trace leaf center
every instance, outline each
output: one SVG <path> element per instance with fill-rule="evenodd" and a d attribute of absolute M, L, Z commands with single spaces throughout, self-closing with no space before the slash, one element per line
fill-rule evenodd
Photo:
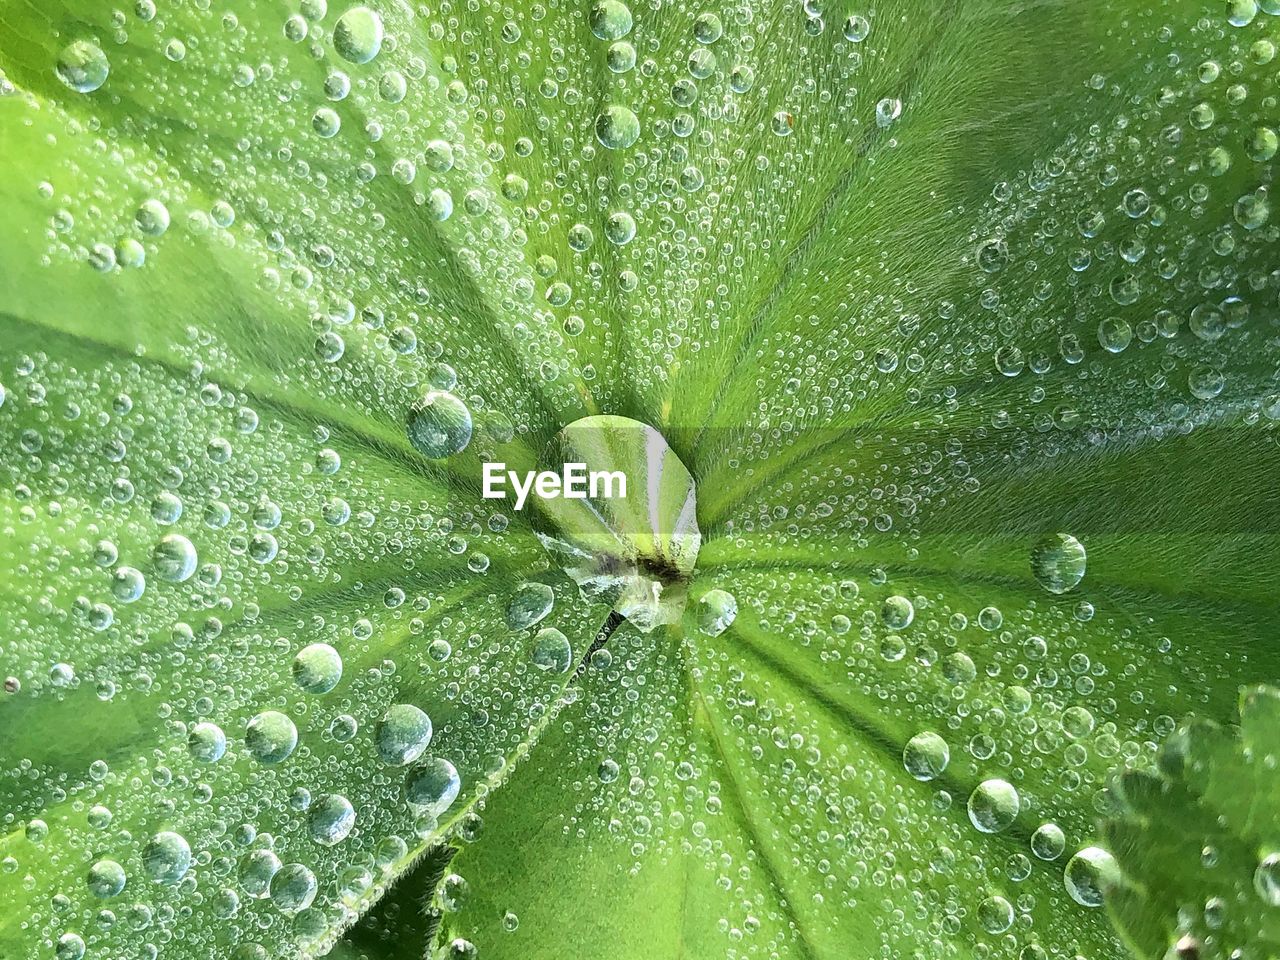
<path fill-rule="evenodd" d="M 615 611 L 643 632 L 681 619 L 687 598 L 687 584 L 693 572 L 702 539 L 696 516 L 696 486 L 690 473 L 656 428 L 621 416 L 592 416 L 575 421 L 559 432 L 550 445 L 544 460 L 548 470 L 564 471 L 569 464 L 582 465 L 588 475 L 609 473 L 615 482 L 592 484 L 583 496 L 536 500 L 540 539 L 566 573 L 589 595 L 611 602 Z"/>

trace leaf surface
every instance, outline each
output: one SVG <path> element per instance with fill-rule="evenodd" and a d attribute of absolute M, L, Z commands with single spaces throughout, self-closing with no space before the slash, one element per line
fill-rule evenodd
<path fill-rule="evenodd" d="M 336 950 L 339 957 L 492 956 L 1115 957 L 1122 942 L 1067 862 L 1102 841 L 1097 818 L 1117 814 L 1113 769 L 1154 770 L 1157 746 L 1187 713 L 1226 724 L 1241 686 L 1275 680 L 1278 390 L 1273 78 L 1277 20 L 1249 0 L 1121 4 L 833 3 L 452 5 L 140 1 L 124 11 L 76 0 L 0 1 L 0 200 L 10 222 L 0 234 L 0 474 L 0 676 L 0 956 L 260 959 Z M 587 530 L 555 510 L 521 512 L 481 497 L 482 462 L 534 470 L 567 428 L 596 416 L 638 425 L 673 465 L 633 511 L 608 512 L 602 527 L 679 602 L 628 623 L 578 590 L 582 570 L 544 545 Z M 1154 907 L 1112 905 L 1127 939 L 1146 947 L 1164 936 L 1186 865 Z M 1159 847 L 1138 839 L 1115 854 L 1137 882 Z M 1232 937 L 1263 937 L 1267 914 L 1244 898 Z M 585 437 L 583 456 L 639 465 L 646 458 Z M 431 743 L 413 757 L 413 725 L 398 704 L 430 715 Z"/>

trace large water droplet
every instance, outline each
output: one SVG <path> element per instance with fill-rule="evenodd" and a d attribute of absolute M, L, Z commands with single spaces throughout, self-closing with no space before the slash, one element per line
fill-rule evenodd
<path fill-rule="evenodd" d="M 442 815 L 456 799 L 460 791 L 461 783 L 457 770 L 450 762 L 442 758 L 436 757 L 427 760 L 409 774 L 406 784 L 406 795 L 409 803 L 436 817 Z"/>
<path fill-rule="evenodd" d="M 1253 879 L 1255 890 L 1267 905 L 1274 907 L 1280 907 L 1280 853 L 1271 853 L 1262 859 L 1255 871 Z"/>
<path fill-rule="evenodd" d="M 413 762 L 423 753 L 431 741 L 433 730 L 429 716 L 416 706 L 409 704 L 397 704 L 390 706 L 378 724 L 375 735 L 376 749 L 383 762 L 393 765 L 403 765 Z"/>
<path fill-rule="evenodd" d="M 1066 845 L 1066 840 L 1064 832 L 1056 823 L 1046 822 L 1037 828 L 1033 834 L 1030 843 L 1031 849 L 1034 855 L 1041 860 L 1050 861 L 1057 859 L 1064 852 Z"/>
<path fill-rule="evenodd" d="M 882 621 L 889 629 L 896 630 L 904 629 L 911 624 L 914 618 L 914 607 L 910 600 L 903 596 L 895 595 L 887 598 L 882 605 L 881 614 Z"/>
<path fill-rule="evenodd" d="M 105 54 L 97 43 L 86 39 L 80 39 L 72 42 L 63 48 L 56 61 L 55 72 L 59 79 L 71 90 L 81 93 L 88 93 L 98 89 L 106 82 L 109 72 L 109 63 Z"/>
<path fill-rule="evenodd" d="M 554 591 L 549 585 L 538 582 L 527 582 L 518 587 L 509 604 L 506 613 L 506 622 L 511 630 L 523 630 L 541 621 L 551 612 L 554 602 Z"/>
<path fill-rule="evenodd" d="M 191 850 L 185 838 L 173 831 L 163 831 L 156 834 L 148 843 L 142 853 L 143 868 L 148 877 L 157 883 L 168 886 L 176 884 L 185 876 L 190 867 L 192 860 Z"/>
<path fill-rule="evenodd" d="M 1043 588 L 1054 594 L 1062 594 L 1072 589 L 1080 583 L 1086 572 L 1086 552 L 1084 546 L 1073 536 L 1063 533 L 1055 533 L 1040 540 L 1032 550 L 1030 559 L 1033 576 Z"/>
<path fill-rule="evenodd" d="M 924 731 L 912 737 L 904 748 L 903 761 L 906 771 L 917 780 L 926 781 L 933 780 L 944 772 L 949 762 L 949 747 L 945 740 L 935 732 Z"/>
<path fill-rule="evenodd" d="M 90 868 L 87 879 L 87 884 L 90 891 L 94 896 L 103 899 L 115 897 L 123 891 L 127 880 L 126 873 L 118 862 L 108 859 L 104 859 L 97 862 Z"/>
<path fill-rule="evenodd" d="M 284 714 L 276 711 L 263 711 L 250 720 L 246 728 L 245 743 L 251 755 L 263 764 L 274 764 L 282 761 L 291 755 L 297 743 L 297 730 L 291 719 Z"/>
<path fill-rule="evenodd" d="M 602 145 L 610 149 L 624 149 L 633 145 L 640 136 L 640 122 L 635 113 L 626 106 L 612 104 L 605 107 L 598 116 L 595 127 L 597 138 Z"/>
<path fill-rule="evenodd" d="M 216 762 L 225 754 L 227 743 L 224 732 L 215 724 L 211 722 L 200 722 L 193 726 L 188 735 L 188 748 L 194 759 L 204 762 Z"/>
<path fill-rule="evenodd" d="M 1110 853 L 1096 846 L 1083 849 L 1074 855 L 1067 864 L 1064 874 L 1064 883 L 1068 893 L 1078 903 L 1087 907 L 1102 906 L 1105 887 L 1119 880 L 1119 867 Z"/>
<path fill-rule="evenodd" d="M 700 600 L 695 611 L 696 621 L 700 632 L 713 637 L 721 634 L 735 621 L 738 610 L 736 598 L 728 592 L 720 589 L 714 589 L 707 592 Z"/>
<path fill-rule="evenodd" d="M 190 578 L 196 570 L 198 557 L 195 547 L 187 537 L 177 533 L 167 535 L 158 542 L 153 550 L 153 565 L 159 579 L 171 582 L 182 582 Z"/>
<path fill-rule="evenodd" d="M 589 22 L 592 33 L 600 40 L 617 40 L 629 34 L 633 25 L 633 16 L 628 6 L 619 0 L 597 0 L 590 11 Z"/>
<path fill-rule="evenodd" d="M 383 40 L 383 24 L 378 14 L 367 7 L 359 6 L 349 10 L 340 17 L 335 26 L 333 36 L 334 47 L 338 54 L 348 61 L 359 64 L 366 63 L 375 58 L 380 51 Z"/>
<path fill-rule="evenodd" d="M 303 864 L 291 863 L 280 868 L 275 874 L 270 883 L 270 895 L 272 903 L 283 913 L 292 914 L 300 912 L 310 906 L 316 896 L 318 885 L 314 873 Z"/>
<path fill-rule="evenodd" d="M 343 666 L 341 657 L 333 647 L 324 643 L 313 643 L 302 649 L 297 655 L 292 666 L 293 679 L 303 691 L 313 694 L 323 694 L 332 690 L 341 679 Z"/>
<path fill-rule="evenodd" d="M 1009 827 L 1015 820 L 1020 809 L 1020 798 L 1016 789 L 1005 780 L 992 778 L 984 781 L 975 788 L 968 801 L 968 811 L 970 819 L 975 828 L 984 833 L 998 833 Z"/>
<path fill-rule="evenodd" d="M 532 658 L 534 665 L 543 670 L 558 674 L 567 672 L 572 662 L 572 652 L 570 642 L 564 633 L 553 627 L 541 629 L 534 639 Z"/>
<path fill-rule="evenodd" d="M 451 393 L 441 390 L 431 390 L 413 406 L 408 419 L 408 432 L 410 441 L 415 448 L 425 456 L 432 459 L 440 459 L 457 453 L 464 449 L 470 441 L 473 429 L 471 413 L 465 404 Z"/>
<path fill-rule="evenodd" d="M 308 824 L 309 832 L 313 840 L 326 846 L 336 844 L 346 838 L 354 827 L 357 814 L 347 797 L 336 794 L 331 794 L 322 797 L 314 802 L 309 812 Z"/>

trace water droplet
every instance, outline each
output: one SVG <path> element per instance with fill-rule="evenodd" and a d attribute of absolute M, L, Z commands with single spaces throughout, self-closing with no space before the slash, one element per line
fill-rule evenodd
<path fill-rule="evenodd" d="M 597 138 L 602 145 L 610 149 L 624 149 L 633 145 L 640 136 L 640 123 L 635 113 L 626 106 L 612 104 L 605 107 L 597 117 L 595 128 Z"/>
<path fill-rule="evenodd" d="M 412 762 L 421 756 L 431 741 L 433 730 L 432 722 L 427 714 L 419 708 L 410 704 L 395 704 L 388 708 L 376 727 L 375 738 L 376 749 L 383 762 L 393 765 L 404 765 Z"/>
<path fill-rule="evenodd" d="M 914 607 L 910 600 L 903 596 L 895 595 L 885 599 L 881 611 L 881 618 L 886 627 L 892 630 L 901 630 L 910 625 L 914 618 Z"/>
<path fill-rule="evenodd" d="M 343 664 L 341 657 L 333 647 L 324 643 L 313 643 L 302 649 L 295 658 L 292 667 L 292 674 L 295 682 L 304 691 L 311 694 L 323 694 L 332 690 L 342 678 Z"/>
<path fill-rule="evenodd" d="M 167 535 L 158 542 L 153 550 L 153 566 L 159 579 L 171 582 L 183 582 L 193 575 L 197 567 L 198 559 L 196 549 L 189 539 L 177 533 Z"/>
<path fill-rule="evenodd" d="M 1064 852 L 1066 845 L 1065 834 L 1057 824 L 1050 822 L 1046 822 L 1037 828 L 1033 834 L 1030 843 L 1031 850 L 1038 859 L 1049 861 L 1055 860 Z"/>
<path fill-rule="evenodd" d="M 114 570 L 111 587 L 112 593 L 116 600 L 122 603 L 131 603 L 140 599 L 145 590 L 145 576 L 135 568 L 127 566 L 122 566 Z"/>
<path fill-rule="evenodd" d="M 615 211 L 609 215 L 605 222 L 605 237 L 614 245 L 623 246 L 631 242 L 636 234 L 636 223 L 633 217 L 627 211 Z"/>
<path fill-rule="evenodd" d="M 878 102 L 876 108 L 876 120 L 877 126 L 883 129 L 888 127 L 901 116 L 903 106 L 902 101 L 897 98 L 885 98 Z"/>
<path fill-rule="evenodd" d="M 58 940 L 55 952 L 56 960 L 80 960 L 84 957 L 86 948 L 83 940 L 78 934 L 69 932 L 61 935 Z"/>
<path fill-rule="evenodd" d="M 950 760 L 948 743 L 939 735 L 931 731 L 924 731 L 912 737 L 906 744 L 903 754 L 903 763 L 906 770 L 911 776 L 920 781 L 933 780 L 944 772 Z"/>
<path fill-rule="evenodd" d="M 406 796 L 411 805 L 422 808 L 435 817 L 441 816 L 455 800 L 460 792 L 461 782 L 457 771 L 449 761 L 439 757 L 428 759 L 409 774 L 406 785 Z"/>
<path fill-rule="evenodd" d="M 175 885 L 187 874 L 192 861 L 192 854 L 186 839 L 179 834 L 169 831 L 162 831 L 153 836 L 144 849 L 142 854 L 143 868 L 148 877 L 155 882 L 167 886 Z"/>
<path fill-rule="evenodd" d="M 297 744 L 297 730 L 291 719 L 284 714 L 276 711 L 264 711 L 251 719 L 246 728 L 245 743 L 251 755 L 260 762 L 267 765 L 279 763 L 291 755 Z"/>
<path fill-rule="evenodd" d="M 464 449 L 471 440 L 473 425 L 470 411 L 462 401 L 447 391 L 431 390 L 413 406 L 408 419 L 408 431 L 410 442 L 423 455 L 432 459 L 440 459 L 457 453 Z"/>
<path fill-rule="evenodd" d="M 558 674 L 566 673 L 572 664 L 572 652 L 570 642 L 563 632 L 550 626 L 539 631 L 534 640 L 532 656 L 533 663 L 540 669 Z"/>
<path fill-rule="evenodd" d="M 200 722 L 191 728 L 188 737 L 188 748 L 194 759 L 204 762 L 215 762 L 221 759 L 226 751 L 227 742 L 224 732 L 215 724 L 211 722 Z"/>
<path fill-rule="evenodd" d="M 109 62 L 101 47 L 91 40 L 81 39 L 72 42 L 63 48 L 56 61 L 55 72 L 59 79 L 71 90 L 81 93 L 88 93 L 97 90 L 106 82 L 109 72 Z"/>
<path fill-rule="evenodd" d="M 725 590 L 714 589 L 707 592 L 698 603 L 695 613 L 698 629 L 707 636 L 718 636 L 731 626 L 736 618 L 738 610 L 736 598 Z"/>
<path fill-rule="evenodd" d="M 1132 329 L 1128 322 L 1120 318 L 1112 317 L 1100 322 L 1097 331 L 1097 338 L 1100 345 L 1110 353 L 1122 353 L 1130 344 L 1133 337 Z"/>
<path fill-rule="evenodd" d="M 310 835 L 315 842 L 328 846 L 339 843 L 349 835 L 355 823 L 356 813 L 351 803 L 346 797 L 336 794 L 330 794 L 320 798 L 312 804 L 309 814 L 308 823 Z"/>
<path fill-rule="evenodd" d="M 859 43 L 866 39 L 871 29 L 871 24 L 866 17 L 856 14 L 848 17 L 845 22 L 843 30 L 845 38 L 851 42 Z"/>
<path fill-rule="evenodd" d="M 1227 21 L 1232 25 L 1238 27 L 1246 26 L 1252 22 L 1257 15 L 1258 9 L 1256 0 L 1226 0 Z"/>
<path fill-rule="evenodd" d="M 1094 730 L 1095 720 L 1093 715 L 1087 708 L 1080 706 L 1072 706 L 1063 711 L 1062 718 L 1062 728 L 1065 735 L 1074 740 L 1088 736 Z"/>
<path fill-rule="evenodd" d="M 968 803 L 968 811 L 970 819 L 975 828 L 984 833 L 998 833 L 1009 827 L 1015 820 L 1020 809 L 1020 798 L 1016 789 L 1004 779 L 988 779 L 979 784 L 971 794 Z"/>
<path fill-rule="evenodd" d="M 999 934 L 1009 929 L 1013 925 L 1014 915 L 1013 908 L 1009 901 L 997 894 L 986 898 L 979 904 L 977 913 L 979 922 L 983 929 L 990 934 Z"/>
<path fill-rule="evenodd" d="M 363 64 L 369 62 L 379 54 L 383 40 L 383 25 L 379 15 L 367 7 L 359 6 L 349 10 L 340 17 L 336 23 L 333 34 L 334 47 L 340 56 L 352 63 Z"/>
<path fill-rule="evenodd" d="M 1254 887 L 1258 894 L 1268 906 L 1280 907 L 1280 853 L 1271 853 L 1263 858 L 1256 869 L 1253 877 Z"/>
<path fill-rule="evenodd" d="M 261 849 L 250 852 L 244 859 L 239 870 L 239 879 L 241 887 L 248 896 L 257 899 L 265 898 L 269 893 L 271 881 L 282 865 L 275 853 L 269 850 Z"/>
<path fill-rule="evenodd" d="M 1030 559 L 1033 576 L 1042 587 L 1053 594 L 1062 594 L 1069 591 L 1079 584 L 1085 575 L 1087 558 L 1084 546 L 1073 536 L 1062 532 L 1044 537 L 1032 549 Z"/>
<path fill-rule="evenodd" d="M 93 864 L 88 873 L 87 884 L 90 891 L 96 898 L 107 899 L 119 895 L 123 890 L 126 884 L 126 874 L 122 866 L 114 860 L 104 859 Z"/>
<path fill-rule="evenodd" d="M 314 873 L 303 864 L 291 863 L 281 867 L 272 878 L 270 884 L 270 897 L 274 905 L 282 912 L 288 914 L 296 914 L 310 906 L 316 896 L 318 885 Z"/>
<path fill-rule="evenodd" d="M 630 33 L 633 25 L 633 16 L 628 6 L 619 0 L 598 0 L 593 4 L 589 17 L 590 29 L 597 38 L 603 40 L 618 40 Z"/>
<path fill-rule="evenodd" d="M 538 582 L 527 582 L 518 587 L 509 604 L 506 613 L 506 621 L 509 628 L 514 631 L 526 629 L 540 622 L 551 612 L 554 602 L 554 592 L 549 585 Z"/>
<path fill-rule="evenodd" d="M 1075 902 L 1087 907 L 1102 906 L 1105 888 L 1119 879 L 1119 867 L 1110 853 L 1096 846 L 1082 849 L 1070 859 L 1064 872 L 1064 883 L 1068 893 Z"/>

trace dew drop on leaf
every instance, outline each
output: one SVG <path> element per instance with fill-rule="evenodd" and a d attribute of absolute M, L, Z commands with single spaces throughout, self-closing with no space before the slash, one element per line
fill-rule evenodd
<path fill-rule="evenodd" d="M 1068 592 L 1080 583 L 1086 572 L 1086 552 L 1084 546 L 1073 536 L 1063 533 L 1057 533 L 1045 537 L 1034 546 L 1030 556 L 1031 570 L 1037 582 L 1046 590 L 1054 594 L 1062 594 Z"/>
<path fill-rule="evenodd" d="M 718 636 L 731 626 L 736 618 L 738 610 L 736 598 L 728 592 L 721 589 L 714 589 L 707 592 L 699 601 L 695 611 L 698 628 L 702 633 L 712 637 Z"/>
<path fill-rule="evenodd" d="M 410 441 L 417 450 L 429 459 L 441 459 L 457 453 L 464 449 L 471 440 L 473 428 L 471 412 L 461 400 L 451 393 L 440 390 L 431 390 L 413 406 L 408 419 L 408 432 Z"/>
<path fill-rule="evenodd" d="M 170 582 L 184 582 L 195 573 L 198 561 L 196 549 L 189 539 L 177 533 L 166 535 L 155 545 L 152 557 L 153 566 L 159 579 Z"/>
<path fill-rule="evenodd" d="M 55 950 L 56 960 L 80 960 L 85 956 L 86 946 L 82 937 L 75 933 L 69 932 L 61 935 L 58 940 Z"/>
<path fill-rule="evenodd" d="M 314 874 L 305 864 L 291 863 L 281 867 L 272 878 L 270 884 L 270 897 L 273 904 L 284 914 L 296 914 L 309 907 L 314 900 L 318 889 L 318 884 Z"/>
<path fill-rule="evenodd" d="M 191 865 L 192 853 L 187 841 L 182 835 L 171 831 L 162 831 L 153 836 L 142 852 L 143 869 L 150 879 L 159 884 L 169 886 L 175 885 L 185 876 Z"/>
<path fill-rule="evenodd" d="M 225 735 L 221 728 L 212 722 L 203 721 L 193 726 L 188 735 L 188 748 L 193 758 L 201 762 L 210 763 L 220 760 L 226 752 L 227 743 Z"/>
<path fill-rule="evenodd" d="M 102 859 L 93 864 L 88 873 L 87 882 L 91 894 L 100 899 L 107 899 L 117 896 L 124 890 L 127 878 L 123 867 L 116 861 L 109 859 Z"/>
<path fill-rule="evenodd" d="M 1273 907 L 1280 907 L 1280 853 L 1271 853 L 1261 859 L 1253 877 L 1254 889 L 1267 905 Z"/>
<path fill-rule="evenodd" d="M 983 833 L 998 833 L 1008 828 L 1018 816 L 1021 801 L 1017 790 L 1009 783 L 1003 779 L 993 778 L 981 782 L 970 795 L 968 802 L 968 811 L 970 820 L 974 827 Z"/>
<path fill-rule="evenodd" d="M 343 667 L 342 658 L 333 647 L 325 643 L 313 643 L 299 651 L 292 664 L 292 673 L 295 683 L 305 692 L 312 694 L 323 694 L 332 690 L 341 679 Z"/>
<path fill-rule="evenodd" d="M 250 897 L 256 899 L 265 899 L 269 894 L 272 879 L 280 869 L 282 864 L 278 856 L 270 850 L 261 849 L 253 851 L 246 855 L 241 864 L 238 876 L 242 890 Z"/>
<path fill-rule="evenodd" d="M 627 4 L 618 0 L 598 0 L 592 6 L 589 17 L 591 31 L 598 39 L 611 41 L 618 40 L 630 33 L 633 25 L 633 16 Z"/>
<path fill-rule="evenodd" d="M 914 604 L 907 598 L 900 595 L 894 595 L 887 598 L 881 606 L 881 619 L 885 626 L 892 630 L 902 630 L 911 624 L 915 615 Z"/>
<path fill-rule="evenodd" d="M 844 37 L 851 42 L 860 43 L 867 38 L 871 29 L 871 25 L 868 19 L 862 15 L 854 14 L 846 19 L 843 30 Z"/>
<path fill-rule="evenodd" d="M 380 16 L 368 7 L 358 6 L 347 11 L 336 22 L 333 33 L 334 48 L 340 56 L 352 63 L 361 64 L 367 63 L 377 56 L 381 48 L 383 40 L 383 25 Z"/>
<path fill-rule="evenodd" d="M 426 760 L 409 774 L 406 784 L 406 798 L 411 805 L 421 808 L 436 817 L 442 815 L 456 799 L 461 788 L 461 780 L 453 764 L 443 758 L 435 757 Z"/>
<path fill-rule="evenodd" d="M 1012 905 L 1003 896 L 993 895 L 982 900 L 979 904 L 977 914 L 980 925 L 989 934 L 993 935 L 1003 933 L 1012 926 L 1014 919 L 1014 911 Z"/>
<path fill-rule="evenodd" d="M 356 812 L 350 801 L 344 796 L 337 794 L 329 794 L 319 798 L 311 805 L 308 815 L 308 829 L 311 837 L 315 842 L 328 846 L 341 842 L 349 835 L 356 821 Z"/>
<path fill-rule="evenodd" d="M 276 711 L 264 711 L 253 717 L 246 726 L 245 744 L 250 754 L 259 762 L 268 765 L 281 762 L 292 754 L 297 744 L 298 734 L 293 721 L 283 713 Z"/>
<path fill-rule="evenodd" d="M 408 764 L 420 757 L 430 743 L 433 732 L 432 722 L 427 714 L 415 705 L 402 703 L 390 706 L 377 725 L 375 733 L 375 743 L 379 756 L 384 763 L 397 766 Z"/>
<path fill-rule="evenodd" d="M 68 44 L 58 55 L 55 71 L 59 79 L 70 89 L 79 93 L 89 93 L 101 88 L 108 78 L 109 70 L 109 63 L 106 55 L 98 44 L 88 39 L 78 39 Z"/>
<path fill-rule="evenodd" d="M 903 753 L 904 768 L 914 778 L 921 781 L 933 780 L 944 772 L 949 762 L 950 757 L 949 746 L 941 736 L 931 731 L 922 731 L 908 740 Z"/>
<path fill-rule="evenodd" d="M 540 629 L 534 640 L 532 652 L 532 661 L 539 669 L 557 674 L 566 673 L 571 666 L 572 654 L 570 642 L 563 632 L 553 627 Z"/>
<path fill-rule="evenodd" d="M 1102 906 L 1105 888 L 1119 879 L 1119 868 L 1111 854 L 1102 848 L 1092 846 L 1082 849 L 1070 858 L 1064 872 L 1064 882 L 1067 892 L 1076 903 L 1088 907 Z"/>
<path fill-rule="evenodd" d="M 1038 859 L 1049 861 L 1056 860 L 1066 849 L 1066 840 L 1064 832 L 1056 823 L 1046 822 L 1038 827 L 1034 832 L 1031 838 L 1030 845 L 1032 852 Z"/>
<path fill-rule="evenodd" d="M 597 140 L 608 149 L 624 149 L 633 145 L 640 136 L 640 122 L 636 115 L 630 108 L 616 104 L 610 104 L 603 109 L 597 118 L 595 126 Z"/>
<path fill-rule="evenodd" d="M 509 628 L 514 631 L 524 630 L 536 624 L 547 617 L 551 612 L 555 598 L 554 592 L 551 586 L 540 582 L 526 582 L 517 588 L 508 605 L 506 613 L 506 622 Z"/>

